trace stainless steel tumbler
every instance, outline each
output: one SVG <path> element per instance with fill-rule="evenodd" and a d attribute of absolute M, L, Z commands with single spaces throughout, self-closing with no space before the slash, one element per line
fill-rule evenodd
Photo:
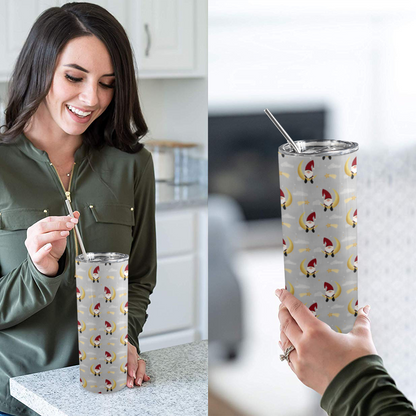
<path fill-rule="evenodd" d="M 286 289 L 303 302 L 315 316 L 330 325 L 332 329 L 341 333 L 349 332 L 353 327 L 358 309 L 358 286 L 357 215 L 357 159 L 358 143 L 327 140 L 325 141 L 296 141 L 302 152 L 297 154 L 288 143 L 279 147 L 279 169 L 284 261 Z"/>
<path fill-rule="evenodd" d="M 127 344 L 128 322 L 128 264 L 129 256 L 121 253 L 111 252 L 107 253 L 87 253 L 90 257 L 86 260 L 82 254 L 76 257 L 76 291 L 78 311 L 78 327 L 80 380 L 81 386 L 87 390 L 96 393 L 107 393 L 119 391 L 126 386 L 127 376 Z"/>

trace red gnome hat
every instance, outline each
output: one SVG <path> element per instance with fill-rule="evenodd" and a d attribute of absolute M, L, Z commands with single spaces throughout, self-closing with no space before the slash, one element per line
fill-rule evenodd
<path fill-rule="evenodd" d="M 102 340 L 101 339 L 101 335 L 99 335 L 93 340 L 98 341 Z"/>
<path fill-rule="evenodd" d="M 316 214 L 317 213 L 313 212 L 307 217 L 307 221 L 311 221 L 313 222 L 316 218 Z"/>
<path fill-rule="evenodd" d="M 357 164 L 357 157 L 355 157 L 352 163 L 352 166 L 356 166 Z"/>
<path fill-rule="evenodd" d="M 76 289 L 77 294 L 78 293 L 80 293 L 80 291 L 78 287 Z"/>
<path fill-rule="evenodd" d="M 100 307 L 100 303 L 97 303 L 94 308 L 95 309 L 99 309 Z"/>
<path fill-rule="evenodd" d="M 332 196 L 331 195 L 327 190 L 323 189 L 322 192 L 322 197 L 324 197 L 324 199 L 332 199 Z"/>
<path fill-rule="evenodd" d="M 315 312 L 316 312 L 317 308 L 318 308 L 318 304 L 317 303 L 313 303 L 315 304 L 312 304 L 309 308 L 310 311 Z"/>
<path fill-rule="evenodd" d="M 128 264 L 125 269 L 125 271 L 128 271 Z"/>
<path fill-rule="evenodd" d="M 355 304 L 355 306 L 359 307 L 358 306 L 358 299 Z"/>
<path fill-rule="evenodd" d="M 108 287 L 106 287 L 105 286 L 104 291 L 106 294 L 111 294 L 111 292 Z"/>
<path fill-rule="evenodd" d="M 101 368 L 101 364 L 98 364 L 95 368 L 96 370 L 100 370 Z"/>
<path fill-rule="evenodd" d="M 107 351 L 106 350 L 105 355 L 107 358 L 112 358 L 112 355 Z"/>
<path fill-rule="evenodd" d="M 329 291 L 330 290 L 334 290 L 333 286 L 330 284 L 326 282 L 325 281 L 324 286 L 325 290 Z"/>
<path fill-rule="evenodd" d="M 317 263 L 317 260 L 316 259 L 313 259 L 308 263 L 308 267 L 315 267 Z"/>
<path fill-rule="evenodd" d="M 99 273 L 99 266 L 98 266 L 94 269 L 93 273 Z"/>
<path fill-rule="evenodd" d="M 285 241 L 286 240 L 282 239 L 283 243 L 283 245 L 286 245 Z"/>
<path fill-rule="evenodd" d="M 106 379 L 105 381 L 106 385 L 110 385 L 111 387 L 112 383 L 110 380 Z"/>
<path fill-rule="evenodd" d="M 280 188 L 280 195 L 281 197 L 285 197 L 285 196 L 282 190 Z"/>
<path fill-rule="evenodd" d="M 107 327 L 112 325 L 107 321 L 105 321 L 105 326 Z"/>
<path fill-rule="evenodd" d="M 358 255 L 357 255 L 354 261 L 357 262 L 358 260 Z"/>
<path fill-rule="evenodd" d="M 329 246 L 333 246 L 333 244 L 328 238 L 324 238 L 323 240 L 323 244 L 327 247 Z"/>
<path fill-rule="evenodd" d="M 357 209 L 356 209 L 353 215 L 353 216 L 357 216 Z"/>
<path fill-rule="evenodd" d="M 305 170 L 310 170 L 311 172 L 314 167 L 314 162 L 313 160 L 311 161 L 305 166 Z"/>

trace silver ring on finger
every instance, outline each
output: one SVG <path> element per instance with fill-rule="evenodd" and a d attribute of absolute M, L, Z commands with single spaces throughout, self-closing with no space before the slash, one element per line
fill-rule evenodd
<path fill-rule="evenodd" d="M 294 348 L 291 344 L 285 351 L 283 355 L 282 353 L 280 356 L 280 360 L 282 361 L 287 360 L 289 364 L 290 362 L 290 358 L 289 356 L 292 351 L 295 350 L 295 346 Z"/>
<path fill-rule="evenodd" d="M 139 356 L 137 357 L 137 361 L 144 361 L 146 364 L 146 361 L 142 358 Z"/>

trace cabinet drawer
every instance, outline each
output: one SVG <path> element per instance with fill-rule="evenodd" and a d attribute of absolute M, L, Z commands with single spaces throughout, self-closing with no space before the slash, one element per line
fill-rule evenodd
<path fill-rule="evenodd" d="M 193 251 L 195 247 L 196 215 L 194 212 L 171 212 L 170 211 L 158 213 L 156 216 L 157 248 L 157 257 L 164 256 L 174 255 Z"/>
<path fill-rule="evenodd" d="M 150 298 L 151 302 L 148 308 L 148 318 L 140 338 L 158 333 L 174 331 L 181 329 L 193 327 L 195 323 L 195 308 L 194 304 L 195 294 L 195 257 L 192 255 L 178 257 L 158 260 L 157 284 L 153 293 Z"/>

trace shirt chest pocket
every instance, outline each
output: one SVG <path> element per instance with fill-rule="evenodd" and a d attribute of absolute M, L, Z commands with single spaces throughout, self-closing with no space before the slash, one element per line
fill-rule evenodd
<path fill-rule="evenodd" d="M 12 209 L 4 210 L 0 212 L 0 230 L 11 231 L 23 230 L 27 230 L 31 226 L 37 222 L 49 216 L 48 210 L 36 209 L 18 208 L 16 209 Z"/>
<path fill-rule="evenodd" d="M 133 227 L 135 223 L 134 212 L 134 207 L 123 204 L 91 204 L 88 208 L 92 217 L 92 225 L 90 229 L 86 231 L 85 235 L 91 246 L 86 248 L 87 251 L 102 252 L 116 252 L 129 254 L 131 248 L 133 231 Z"/>

